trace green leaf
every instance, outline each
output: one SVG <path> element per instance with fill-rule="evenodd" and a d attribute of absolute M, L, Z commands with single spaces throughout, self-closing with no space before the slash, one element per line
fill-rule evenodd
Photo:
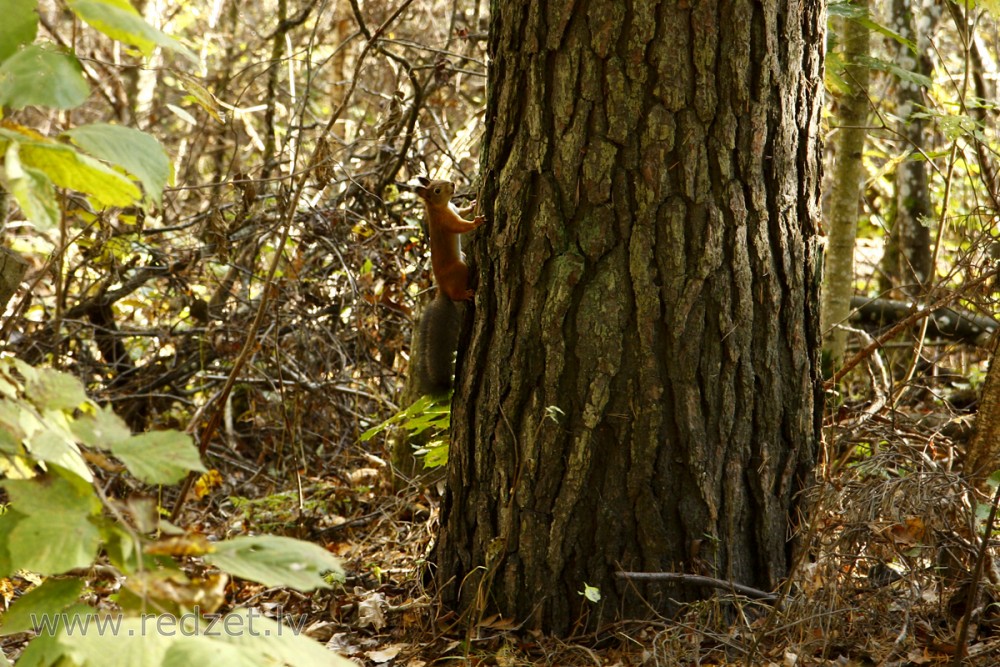
<path fill-rule="evenodd" d="M 27 480 L 0 480 L 0 486 L 6 489 L 14 509 L 30 517 L 40 517 L 43 523 L 56 515 L 97 516 L 101 509 L 101 503 L 94 493 L 91 484 L 73 474 L 54 468 L 50 473 Z"/>
<path fill-rule="evenodd" d="M 15 455 L 23 455 L 21 444 L 27 434 L 21 421 L 21 407 L 12 401 L 0 400 L 0 452 Z"/>
<path fill-rule="evenodd" d="M 97 160 L 81 153 L 70 146 L 42 139 L 31 141 L 22 141 L 20 149 L 21 159 L 25 166 L 33 167 L 46 173 L 56 185 L 68 188 L 91 195 L 100 204 L 107 206 L 127 206 L 141 199 L 141 191 L 130 179 L 106 166 Z"/>
<path fill-rule="evenodd" d="M 262 665 L 260 647 L 248 646 L 244 647 L 223 642 L 214 637 L 198 636 L 181 637 L 169 647 L 161 667 L 189 667 L 193 665 L 224 665 L 228 667 L 258 667 Z"/>
<path fill-rule="evenodd" d="M 427 396 L 423 396 L 407 408 L 395 414 L 386 420 L 362 433 L 360 437 L 360 442 L 366 442 L 387 428 L 393 425 L 398 424 L 425 409 L 431 398 Z"/>
<path fill-rule="evenodd" d="M 428 428 L 434 427 L 440 430 L 447 430 L 450 423 L 450 394 L 443 397 L 438 397 L 427 395 L 421 397 L 408 407 L 376 426 L 364 432 L 360 438 L 361 442 L 366 442 L 382 431 L 391 426 L 397 424 L 410 431 L 412 435 L 417 435 Z"/>
<path fill-rule="evenodd" d="M 65 656 L 81 667 L 189 667 L 193 665 L 221 665 L 237 667 L 252 667 L 292 665 L 299 667 L 354 667 L 354 663 L 338 656 L 314 641 L 298 634 L 255 611 L 241 609 L 229 614 L 209 625 L 209 621 L 188 614 L 179 618 L 169 615 L 118 618 L 110 617 L 99 618 L 96 614 L 80 615 L 74 632 L 61 631 L 58 635 L 59 648 L 47 652 L 54 657 Z"/>
<path fill-rule="evenodd" d="M 76 438 L 84 445 L 98 449 L 108 450 L 115 445 L 126 441 L 132 437 L 131 431 L 124 422 L 110 407 L 103 406 L 90 413 L 85 413 L 76 418 L 70 425 L 70 429 Z"/>
<path fill-rule="evenodd" d="M 883 25 L 866 17 L 856 17 L 855 20 L 865 27 L 872 31 L 879 33 L 888 38 L 893 40 L 902 45 L 907 47 L 912 52 L 916 53 L 916 46 L 915 42 L 902 36 L 898 33 Z"/>
<path fill-rule="evenodd" d="M 308 591 L 329 586 L 321 575 L 325 572 L 333 572 L 342 579 L 344 575 L 339 559 L 315 544 L 280 536 L 254 536 L 236 538 L 216 544 L 214 553 L 207 555 L 205 559 L 217 567 L 234 575 L 270 586 L 287 586 L 300 591 Z"/>
<path fill-rule="evenodd" d="M 40 408 L 60 410 L 70 410 L 75 409 L 88 400 L 86 392 L 81 381 L 70 374 L 47 368 L 36 368 L 37 375 L 25 382 L 25 393 L 27 398 Z"/>
<path fill-rule="evenodd" d="M 77 568 L 85 568 L 92 565 L 100 544 L 98 529 L 84 516 L 71 512 L 63 512 L 45 516 L 24 516 L 13 525 L 10 532 L 8 545 L 12 568 L 25 569 L 45 575 L 55 575 Z"/>
<path fill-rule="evenodd" d="M 82 456 L 79 448 L 70 433 L 69 428 L 62 413 L 47 414 L 43 422 L 43 429 L 30 436 L 26 442 L 32 457 L 37 460 L 57 465 L 71 472 L 87 482 L 92 482 L 93 478 L 90 470 Z M 62 424 L 58 424 L 58 419 L 62 419 Z"/>
<path fill-rule="evenodd" d="M 80 579 L 56 579 L 50 578 L 34 589 L 16 600 L 4 615 L 0 635 L 7 635 L 36 629 L 38 625 L 37 620 L 44 615 L 50 618 L 78 600 L 84 584 Z"/>
<path fill-rule="evenodd" d="M 84 667 L 158 667 L 162 665 L 169 647 L 176 642 L 180 629 L 175 623 L 173 636 L 157 624 L 158 617 L 150 615 L 143 617 L 100 616 L 93 613 L 75 617 L 76 627 L 74 631 L 64 630 L 58 634 L 59 645 L 63 654 L 72 660 L 72 664 Z"/>
<path fill-rule="evenodd" d="M 74 568 L 90 566 L 100 545 L 99 531 L 89 518 L 99 516 L 101 505 L 90 484 L 73 474 L 51 465 L 52 473 L 29 480 L 5 480 L 1 483 L 9 495 L 14 510 L 3 516 L 4 523 L 10 517 L 9 533 L 6 542 L 9 552 L 11 568 L 26 569 L 46 575 L 58 574 Z"/>
<path fill-rule="evenodd" d="M 426 430 L 431 429 L 439 433 L 445 433 L 449 430 L 450 420 L 450 405 L 433 404 L 425 413 L 413 417 L 404 421 L 402 426 L 410 432 L 412 436 L 418 436 Z"/>
<path fill-rule="evenodd" d="M 123 461 L 132 474 L 142 481 L 151 484 L 172 484 L 178 482 L 190 471 L 206 471 L 200 460 L 198 450 L 194 445 L 190 435 L 176 431 L 159 431 L 146 433 L 134 436 L 125 441 L 112 444 L 111 449 L 112 453 Z"/>
<path fill-rule="evenodd" d="M 197 63 L 197 57 L 174 38 L 149 25 L 127 0 L 68 0 L 68 5 L 73 12 L 90 26 L 112 38 L 136 46 L 147 57 L 151 55 L 157 45 L 182 54 Z"/>
<path fill-rule="evenodd" d="M 4 21 L 0 23 L 0 61 L 5 60 L 15 53 L 19 46 L 32 43 L 37 33 L 38 16 L 36 12 L 37 0 L 5 0 L 4 9 Z"/>
<path fill-rule="evenodd" d="M 17 153 L 18 145 L 11 142 L 6 152 L 6 176 L 5 181 L 8 189 L 14 196 L 25 215 L 39 230 L 44 231 L 55 228 L 58 224 L 60 217 L 60 210 L 56 202 L 54 186 L 46 174 L 40 170 L 22 167 Z M 11 168 L 15 163 L 17 168 Z"/>
<path fill-rule="evenodd" d="M 90 89 L 83 77 L 79 62 L 73 56 L 49 50 L 37 45 L 29 45 L 6 59 L 0 66 L 0 106 L 6 105 L 18 110 L 30 105 L 64 109 L 70 109 L 80 105 L 87 99 Z"/>
<path fill-rule="evenodd" d="M 103 551 L 110 563 L 121 571 L 134 572 L 144 569 L 159 569 L 152 556 L 148 556 L 139 551 L 141 545 L 137 544 L 133 534 L 126 531 L 121 524 L 106 523 L 101 528 Z"/>
<path fill-rule="evenodd" d="M 598 603 L 601 599 L 600 589 L 584 582 L 584 590 L 579 593 L 589 601 L 593 603 Z"/>
<path fill-rule="evenodd" d="M 868 56 L 863 56 L 858 59 L 858 62 L 874 70 L 887 72 L 892 74 L 901 80 L 922 87 L 929 89 L 933 87 L 933 81 L 930 77 L 904 69 L 893 63 L 879 58 Z"/>
<path fill-rule="evenodd" d="M 977 0 L 976 5 L 982 7 L 991 14 L 994 20 L 1000 19 L 1000 0 Z"/>
<path fill-rule="evenodd" d="M 293 665 L 297 667 L 356 667 L 354 663 L 328 650 L 318 643 L 285 626 L 265 617 L 255 610 L 237 609 L 219 621 L 215 636 L 211 638 L 217 641 L 253 650 L 259 655 L 257 665 Z M 164 663 L 164 667 L 187 667 L 192 664 L 229 664 L 196 661 L 184 663 L 176 662 Z"/>
<path fill-rule="evenodd" d="M 859 18 L 865 16 L 867 12 L 864 8 L 859 7 L 846 0 L 832 0 L 828 5 L 827 9 L 828 17 Z"/>
<path fill-rule="evenodd" d="M 447 464 L 449 455 L 449 443 L 445 440 L 432 441 L 423 449 L 424 457 L 424 469 L 431 469 L 443 466 Z"/>
<path fill-rule="evenodd" d="M 138 178 L 153 201 L 157 203 L 161 201 L 163 187 L 170 178 L 171 166 L 167 155 L 158 141 L 148 134 L 128 127 L 99 123 L 79 127 L 64 133 L 77 145 L 87 152 L 101 159 L 123 168 Z"/>
<path fill-rule="evenodd" d="M 216 120 L 220 123 L 225 123 L 223 116 L 226 112 L 219 105 L 211 92 L 191 77 L 187 76 L 180 76 L 178 79 L 179 84 L 189 93 L 194 102 L 200 106 Z"/>
<path fill-rule="evenodd" d="M 9 577 L 15 570 L 11 560 L 9 548 L 10 542 L 10 535 L 12 531 L 24 517 L 24 515 L 12 509 L 8 509 L 5 513 L 0 514 L 0 577 Z"/>
<path fill-rule="evenodd" d="M 51 667 L 58 664 L 63 652 L 58 642 L 57 634 L 43 632 L 30 641 L 19 657 L 17 663 L 17 667 Z"/>

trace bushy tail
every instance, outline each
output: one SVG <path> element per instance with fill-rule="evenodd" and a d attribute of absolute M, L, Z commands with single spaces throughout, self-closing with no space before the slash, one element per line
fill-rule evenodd
<path fill-rule="evenodd" d="M 416 369 L 420 394 L 438 394 L 446 392 L 451 388 L 454 369 L 454 357 L 457 347 L 461 320 L 459 306 L 440 291 L 436 297 L 424 308 L 419 325 L 419 351 Z"/>

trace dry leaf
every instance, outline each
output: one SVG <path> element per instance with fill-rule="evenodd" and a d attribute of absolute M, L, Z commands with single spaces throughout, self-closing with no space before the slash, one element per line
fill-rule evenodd
<path fill-rule="evenodd" d="M 403 647 L 403 644 L 394 644 L 377 650 L 368 651 L 364 654 L 375 663 L 384 663 L 394 659 L 399 654 Z"/>

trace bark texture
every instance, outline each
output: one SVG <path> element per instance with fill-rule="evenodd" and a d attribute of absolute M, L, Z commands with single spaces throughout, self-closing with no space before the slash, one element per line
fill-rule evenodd
<path fill-rule="evenodd" d="M 818 317 L 815 235 L 818 207 L 823 6 L 810 0 L 716 1 L 592 0 L 586 3 L 497 0 L 492 6 L 490 86 L 483 163 L 487 227 L 472 249 L 479 260 L 475 315 L 456 373 L 449 485 L 435 558 L 443 599 L 468 612 L 492 612 L 558 633 L 620 616 L 642 616 L 703 591 L 623 582 L 613 575 L 618 569 L 698 572 L 770 589 L 786 574 L 795 505 L 812 467 L 820 422 L 817 371 Z M 591 604 L 579 594 L 587 584 L 600 588 L 603 602 Z"/>
<path fill-rule="evenodd" d="M 14 252 L 5 248 L 0 248 L 0 309 L 5 309 L 9 300 L 14 296 L 28 267 L 27 262 Z M 0 229 L 5 224 L 5 220 L 0 217 Z"/>
<path fill-rule="evenodd" d="M 997 362 L 998 345 L 1000 338 L 995 335 L 991 345 L 991 361 L 980 399 L 974 434 L 968 446 L 966 458 L 965 471 L 968 477 L 978 486 L 984 487 L 987 480 L 992 473 L 1000 469 L 1000 366 Z"/>
<path fill-rule="evenodd" d="M 842 43 L 842 57 L 845 64 L 843 77 L 850 90 L 839 99 L 836 110 L 835 159 L 830 186 L 827 245 L 823 286 L 822 326 L 833 372 L 838 370 L 843 363 L 847 332 L 835 327 L 847 322 L 850 311 L 850 301 L 854 294 L 854 261 L 860 201 L 865 173 L 863 154 L 867 132 L 869 64 L 862 62 L 869 52 L 869 27 L 851 19 L 842 19 L 838 21 Z M 868 2 L 856 3 L 867 12 Z"/>

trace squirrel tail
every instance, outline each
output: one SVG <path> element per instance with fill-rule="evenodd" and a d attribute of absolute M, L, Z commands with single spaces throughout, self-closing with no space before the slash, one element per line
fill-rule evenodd
<path fill-rule="evenodd" d="M 457 349 L 460 324 L 460 313 L 458 305 L 446 296 L 443 292 L 439 291 L 434 299 L 424 308 L 419 325 L 419 359 L 417 360 L 418 386 L 422 394 L 439 394 L 447 392 L 452 386 L 454 366 L 454 356 Z"/>

